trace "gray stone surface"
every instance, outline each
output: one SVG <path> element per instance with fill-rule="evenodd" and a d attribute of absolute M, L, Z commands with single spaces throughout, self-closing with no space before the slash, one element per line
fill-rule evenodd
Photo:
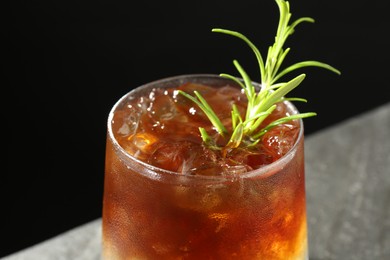
<path fill-rule="evenodd" d="M 305 144 L 306 175 L 309 234 L 309 244 L 310 260 L 329 259 L 355 259 L 379 260 L 390 259 L 390 103 L 375 110 L 343 122 L 340 124 L 310 136 Z"/>
<path fill-rule="evenodd" d="M 310 260 L 330 260 L 334 259 L 349 260 L 381 260 L 390 259 L 390 103 L 383 106 L 323 130 L 307 137 L 305 144 L 306 163 L 307 195 Z M 101 258 L 101 220 L 98 219 L 59 235 L 49 240 L 3 258 L 5 260 L 96 260 Z"/>
<path fill-rule="evenodd" d="M 15 260 L 101 260 L 101 219 L 95 220 L 75 228 L 48 240 L 0 259 Z"/>

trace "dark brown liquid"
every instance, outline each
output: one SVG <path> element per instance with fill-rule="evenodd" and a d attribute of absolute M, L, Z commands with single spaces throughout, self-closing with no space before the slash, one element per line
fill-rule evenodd
<path fill-rule="evenodd" d="M 274 162 L 286 154 L 296 140 L 299 129 L 298 121 L 275 128 L 265 135 L 261 143 L 254 149 L 230 153 L 226 156 L 204 148 L 198 130 L 199 126 L 205 127 L 212 135 L 214 130 L 210 127 L 210 123 L 193 103 L 183 97 L 175 96 L 173 91 L 157 90 L 152 99 L 145 98 L 132 101 L 132 108 L 125 106 L 116 112 L 113 122 L 113 132 L 120 145 L 129 153 L 138 159 L 163 169 L 179 172 L 175 174 L 158 171 L 155 173 L 140 163 L 119 154 L 109 138 L 107 142 L 103 216 L 103 228 L 104 254 L 107 259 L 304 259 L 307 252 L 303 146 L 303 138 L 301 138 L 296 151 L 289 160 L 277 167 L 270 168 L 268 172 L 258 175 L 249 176 L 246 172 Z M 218 115 L 229 125 L 231 107 L 227 106 L 228 102 L 235 102 L 243 112 L 246 100 L 239 90 L 227 87 L 218 93 L 208 87 L 186 84 L 183 88 L 201 88 L 202 95 L 209 100 Z M 288 109 L 281 103 L 273 117 L 282 117 Z M 135 118 L 139 118 L 139 123 L 133 124 Z M 140 113 L 146 109 L 149 113 Z M 208 176 L 217 176 L 212 179 Z"/>

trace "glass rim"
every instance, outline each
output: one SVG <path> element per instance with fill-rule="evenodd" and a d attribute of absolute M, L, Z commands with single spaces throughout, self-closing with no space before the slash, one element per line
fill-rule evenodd
<path fill-rule="evenodd" d="M 300 129 L 296 140 L 294 144 L 287 153 L 277 160 L 271 163 L 244 173 L 228 175 L 209 176 L 199 175 L 188 175 L 177 172 L 167 170 L 154 166 L 134 157 L 130 154 L 120 145 L 116 139 L 112 129 L 112 122 L 116 109 L 129 97 L 143 90 L 155 85 L 176 80 L 194 78 L 202 78 L 219 79 L 234 82 L 234 81 L 224 78 L 217 74 L 180 74 L 182 75 L 171 76 L 148 82 L 132 89 L 126 93 L 115 102 L 109 113 L 107 123 L 107 131 L 109 140 L 112 144 L 115 151 L 122 160 L 126 160 L 126 163 L 135 163 L 146 168 L 148 173 L 147 177 L 158 180 L 160 180 L 162 174 L 169 175 L 170 177 L 175 176 L 182 178 L 194 179 L 200 181 L 208 181 L 220 183 L 237 179 L 251 178 L 255 177 L 260 178 L 264 178 L 278 172 L 281 169 L 293 158 L 298 148 L 298 146 L 304 134 L 304 127 L 302 119 L 298 119 Z M 287 101 L 283 101 L 291 112 L 296 113 L 300 112 L 292 102 L 285 100 Z M 257 82 L 251 82 L 257 87 L 261 84 Z M 144 172 L 139 174 L 141 174 L 145 176 Z"/>

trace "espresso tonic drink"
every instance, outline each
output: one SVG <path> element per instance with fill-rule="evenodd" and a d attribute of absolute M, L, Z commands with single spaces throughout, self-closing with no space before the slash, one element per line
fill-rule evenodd
<path fill-rule="evenodd" d="M 289 121 L 271 129 L 263 135 L 259 142 L 250 147 L 223 150 L 210 148 L 202 142 L 198 127 L 202 127 L 223 146 L 226 139 L 218 136 L 210 121 L 194 102 L 179 94 L 178 89 L 190 94 L 196 89 L 206 99 L 226 127 L 231 128 L 231 112 L 233 102 L 241 113 L 245 112 L 247 97 L 235 82 L 216 75 L 183 75 L 153 82 L 132 90 L 116 103 L 109 115 L 108 124 L 103 212 L 103 256 L 106 260 L 129 259 L 202 259 L 264 259 L 268 260 L 307 259 L 307 226 L 306 221 L 303 128 L 302 119 Z M 280 102 L 263 124 L 284 116 L 299 113 L 290 102 Z"/>

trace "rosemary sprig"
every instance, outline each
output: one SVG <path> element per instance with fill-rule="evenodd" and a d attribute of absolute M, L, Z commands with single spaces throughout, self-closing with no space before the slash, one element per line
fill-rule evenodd
<path fill-rule="evenodd" d="M 291 49 L 290 48 L 282 49 L 289 35 L 294 33 L 295 27 L 302 22 L 309 22 L 313 23 L 314 19 L 307 17 L 300 18 L 289 24 L 291 15 L 289 2 L 284 0 L 275 0 L 278 6 L 280 16 L 274 44 L 268 48 L 268 51 L 265 62 L 257 47 L 245 36 L 239 32 L 218 28 L 212 29 L 212 32 L 222 33 L 237 37 L 245 42 L 253 51 L 257 59 L 260 71 L 261 81 L 261 88 L 257 93 L 251 79 L 236 59 L 233 63 L 241 76 L 240 78 L 227 74 L 219 74 L 221 76 L 232 80 L 243 88 L 248 100 L 247 108 L 244 120 L 235 106 L 232 107 L 232 132 L 225 148 L 236 148 L 243 144 L 247 146 L 255 145 L 266 132 L 273 127 L 291 120 L 305 118 L 315 116 L 315 112 L 302 113 L 284 117 L 276 120 L 261 129 L 259 127 L 266 117 L 271 114 L 276 107 L 276 103 L 287 100 L 306 102 L 306 100 L 301 98 L 286 98 L 285 96 L 299 85 L 304 79 L 306 75 L 301 74 L 286 82 L 278 82 L 279 79 L 291 72 L 304 67 L 313 66 L 323 68 L 331 71 L 337 74 L 341 74 L 339 70 L 325 63 L 312 60 L 298 62 L 280 71 L 282 63 Z M 198 105 L 207 116 L 219 134 L 225 137 L 230 136 L 226 129 L 207 102 L 198 92 L 194 91 L 195 97 L 180 90 L 181 94 L 190 99 Z M 204 128 L 200 128 L 200 133 L 205 144 L 214 149 L 220 149 Z"/>

